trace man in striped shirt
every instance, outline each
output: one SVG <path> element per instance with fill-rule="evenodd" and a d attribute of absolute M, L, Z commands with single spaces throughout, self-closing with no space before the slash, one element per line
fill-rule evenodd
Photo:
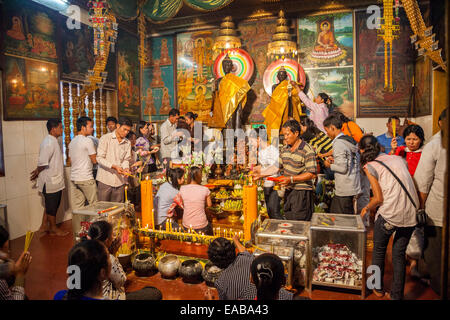
<path fill-rule="evenodd" d="M 264 176 L 272 175 L 278 172 L 282 172 L 283 174 L 279 181 L 280 185 L 286 186 L 286 191 L 284 197 L 284 215 L 287 220 L 291 220 L 310 221 L 314 208 L 314 191 L 313 180 L 317 175 L 316 153 L 313 148 L 302 139 L 300 135 L 301 130 L 299 122 L 295 120 L 288 120 L 283 126 L 282 130 L 285 146 L 281 151 L 279 162 L 281 168 L 275 168 L 274 166 L 264 171 Z"/>
<path fill-rule="evenodd" d="M 208 258 L 212 263 L 223 270 L 214 284 L 218 291 L 219 299 L 222 300 L 241 300 L 245 299 L 244 293 L 251 289 L 256 290 L 255 286 L 250 281 L 250 268 L 254 258 L 252 254 L 245 250 L 245 248 L 240 242 L 236 235 L 232 242 L 224 238 L 217 238 L 209 245 L 208 252 Z M 238 254 L 236 256 L 236 249 L 238 250 Z"/>

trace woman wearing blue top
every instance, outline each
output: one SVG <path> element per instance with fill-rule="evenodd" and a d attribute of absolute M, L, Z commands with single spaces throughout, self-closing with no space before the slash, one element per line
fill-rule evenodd
<path fill-rule="evenodd" d="M 168 181 L 161 185 L 155 197 L 154 202 L 154 208 L 156 208 L 155 223 L 158 229 L 160 226 L 162 230 L 165 230 L 167 218 L 171 218 L 171 214 L 169 213 L 169 209 L 173 203 L 175 198 L 179 192 L 179 188 L 184 182 L 184 170 L 180 168 L 175 168 L 173 169 L 169 168 L 167 172 L 167 179 Z M 172 219 L 172 228 L 175 229 L 179 228 L 179 225 Z"/>
<path fill-rule="evenodd" d="M 78 266 L 79 270 L 80 284 L 79 289 L 75 288 L 71 288 L 57 292 L 54 297 L 54 300 L 104 300 L 102 283 L 109 278 L 111 267 L 109 255 L 105 246 L 100 242 L 96 240 L 85 240 L 75 245 L 69 252 L 68 266 Z"/>

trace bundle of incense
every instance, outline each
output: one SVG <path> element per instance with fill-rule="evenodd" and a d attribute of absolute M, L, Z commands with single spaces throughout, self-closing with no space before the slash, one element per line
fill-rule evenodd
<path fill-rule="evenodd" d="M 101 214 L 115 209 L 119 207 L 118 206 L 114 206 L 97 212 L 99 214 Z"/>
<path fill-rule="evenodd" d="M 27 252 L 31 243 L 34 233 L 35 232 L 27 231 L 26 236 L 24 250 L 24 252 Z"/>

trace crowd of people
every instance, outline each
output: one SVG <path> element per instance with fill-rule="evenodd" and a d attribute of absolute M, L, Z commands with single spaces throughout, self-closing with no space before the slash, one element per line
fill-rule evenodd
<path fill-rule="evenodd" d="M 318 193 L 318 177 L 334 182 L 334 195 L 326 212 L 345 214 L 360 214 L 366 223 L 373 223 L 373 251 L 372 264 L 378 266 L 384 275 L 386 251 L 390 240 L 394 236 L 392 251 L 393 279 L 390 293 L 385 293 L 383 284 L 373 292 L 380 297 L 387 295 L 392 299 L 403 299 L 406 268 L 409 259 L 412 275 L 429 283 L 435 292 L 440 293 L 440 257 L 444 202 L 444 173 L 446 169 L 446 153 L 441 144 L 442 134 L 438 133 L 426 143 L 424 131 L 417 123 L 401 126 L 399 117 L 388 117 L 387 132 L 377 137 L 366 133 L 354 122 L 335 109 L 328 94 L 321 93 L 312 102 L 296 83 L 292 83 L 310 114 L 298 120 L 290 119 L 282 125 L 280 147 L 275 147 L 279 141 L 268 141 L 259 135 L 247 139 L 259 147 L 258 165 L 251 168 L 254 181 L 263 180 L 265 201 L 269 218 L 310 221 L 314 211 Z M 197 115 L 189 111 L 182 117 L 177 109 L 172 109 L 157 135 L 154 125 L 141 120 L 135 127 L 127 118 L 108 117 L 107 122 L 108 133 L 97 139 L 92 136 L 94 121 L 88 117 L 80 117 L 76 123 L 77 133 L 68 146 L 71 164 L 70 183 L 70 195 L 72 211 L 99 201 L 124 202 L 125 186 L 129 187 L 132 201 L 138 206 L 139 180 L 144 174 L 164 169 L 167 181 L 160 186 L 154 200 L 155 224 L 164 230 L 169 218 L 173 228 L 192 229 L 199 233 L 213 235 L 213 228 L 206 215 L 206 208 L 212 206 L 210 190 L 202 184 L 203 172 L 201 166 L 192 166 L 187 173 L 183 168 L 170 166 L 177 145 L 187 136 L 193 151 L 201 147 L 202 124 L 196 121 Z M 223 271 L 215 284 L 221 299 L 294 299 L 293 295 L 282 288 L 285 283 L 284 270 L 278 257 L 267 253 L 255 258 L 235 238 L 233 242 L 218 237 L 210 245 L 208 251 L 209 259 Z M 111 224 L 102 221 L 91 224 L 88 237 L 74 246 L 69 254 L 68 265 L 79 265 L 83 272 L 82 289 L 71 289 L 58 292 L 54 299 L 126 299 L 125 287 L 126 275 L 114 254 L 118 251 L 118 240 L 113 237 Z M 68 234 L 56 226 L 56 214 L 60 205 L 64 181 L 63 155 L 57 139 L 62 135 L 62 124 L 60 119 L 51 119 L 47 121 L 48 136 L 41 142 L 37 167 L 31 174 L 44 198 L 45 210 L 40 231 L 61 237 Z M 0 229 L 0 298 L 7 299 L 24 299 L 23 280 L 31 260 L 30 252 L 24 252 L 15 264 L 8 257 L 8 235 L 6 230 Z M 411 254 L 411 239 L 421 237 L 422 246 Z M 80 215 L 72 219 L 74 235 L 80 224 Z M 417 215 L 426 211 L 427 223 L 418 223 Z M 440 127 L 447 116 L 446 109 L 439 117 Z M 150 297 L 162 297 L 155 288 Z M 181 226 L 175 221 L 183 210 Z M 15 276 L 15 282 L 7 281 L 9 276 Z M 260 134 L 262 127 L 255 130 Z M 277 184 L 271 178 L 277 177 Z"/>

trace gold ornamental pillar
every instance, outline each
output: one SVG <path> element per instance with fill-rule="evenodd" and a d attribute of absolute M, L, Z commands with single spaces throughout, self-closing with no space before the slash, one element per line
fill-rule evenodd
<path fill-rule="evenodd" d="M 107 133 L 106 118 L 107 118 L 106 113 L 107 115 L 106 95 L 106 90 L 102 89 L 101 105 L 102 121 L 102 133 L 105 134 Z"/>
<path fill-rule="evenodd" d="M 69 149 L 68 147 L 71 140 L 70 136 L 71 132 L 70 127 L 70 115 L 71 115 L 70 111 L 69 94 L 69 90 L 70 84 L 66 83 L 63 83 L 63 104 L 64 126 L 65 142 L 66 164 L 68 166 L 70 166 Z"/>
<path fill-rule="evenodd" d="M 99 89 L 95 91 L 95 120 L 96 130 L 95 130 L 97 139 L 98 138 L 100 138 L 101 134 L 101 123 L 100 104 L 100 89 Z"/>

